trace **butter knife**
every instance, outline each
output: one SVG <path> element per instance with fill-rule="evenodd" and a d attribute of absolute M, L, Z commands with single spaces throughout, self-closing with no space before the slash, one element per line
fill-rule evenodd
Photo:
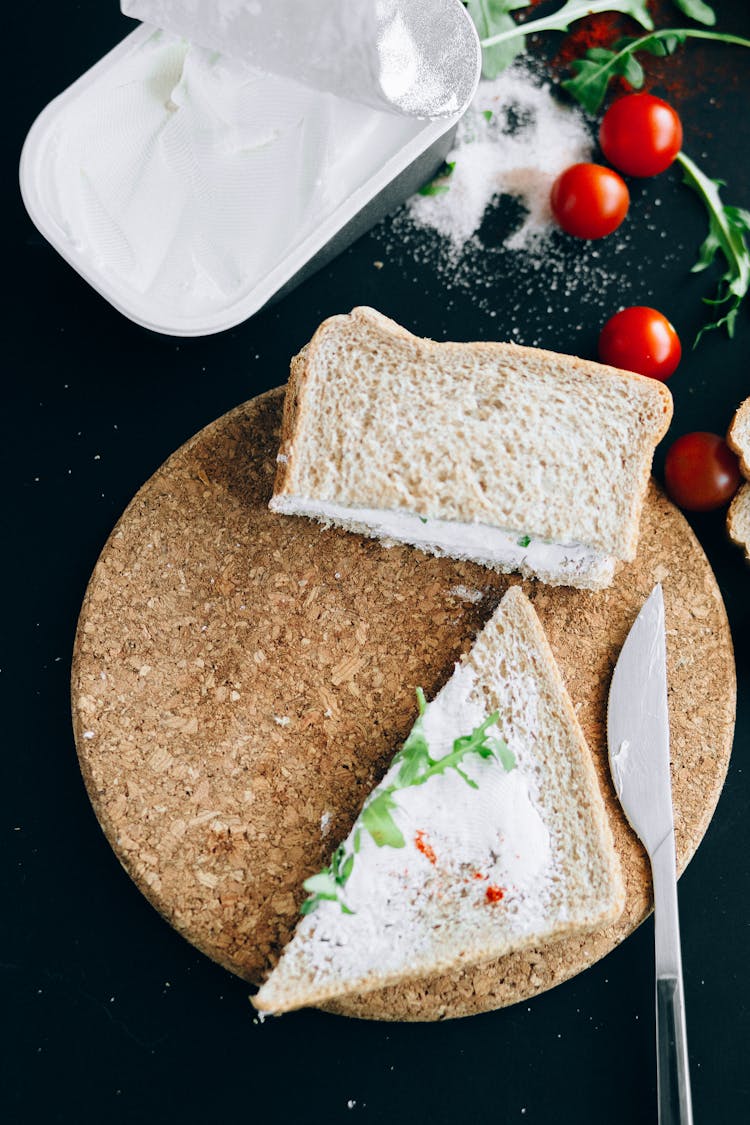
<path fill-rule="evenodd" d="M 692 1115 L 678 913 L 674 827 L 670 776 L 664 607 L 662 588 L 657 584 L 642 608 L 628 634 L 616 664 L 609 692 L 607 727 L 610 770 L 622 808 L 649 855 L 653 877 L 655 924 L 656 1009 L 658 1125 L 692 1125 Z"/>

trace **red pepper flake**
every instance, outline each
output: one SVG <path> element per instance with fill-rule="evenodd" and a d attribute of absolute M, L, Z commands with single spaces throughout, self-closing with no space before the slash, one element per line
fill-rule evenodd
<path fill-rule="evenodd" d="M 624 21 L 621 15 L 614 13 L 602 13 L 576 25 L 576 30 L 566 36 L 556 57 L 555 61 L 567 66 L 575 59 L 584 55 L 588 49 L 602 47 L 611 48 L 613 42 L 624 34 Z"/>
<path fill-rule="evenodd" d="M 496 885 L 489 885 L 486 890 L 485 897 L 488 904 L 495 904 L 501 901 L 504 897 L 505 893 L 505 889 Z"/>
<path fill-rule="evenodd" d="M 488 879 L 490 877 L 481 872 L 477 871 L 473 873 L 473 879 L 478 880 Z"/>
<path fill-rule="evenodd" d="M 424 830 L 420 830 L 416 833 L 414 841 L 417 848 L 428 860 L 434 866 L 437 861 L 436 853 L 426 838 Z"/>

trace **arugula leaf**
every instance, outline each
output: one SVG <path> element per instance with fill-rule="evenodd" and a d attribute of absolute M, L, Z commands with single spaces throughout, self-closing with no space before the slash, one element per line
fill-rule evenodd
<path fill-rule="evenodd" d="M 311 893 L 316 895 L 320 898 L 335 900 L 338 896 L 338 887 L 334 878 L 329 869 L 324 869 L 321 872 L 310 877 L 304 881 L 303 887 Z"/>
<path fill-rule="evenodd" d="M 696 29 L 662 29 L 645 36 L 623 38 L 614 43 L 611 49 L 603 48 L 590 48 L 584 57 L 573 61 L 571 67 L 575 76 L 562 82 L 561 86 L 565 89 L 590 113 L 597 113 L 604 99 L 610 82 L 617 77 L 622 77 L 636 90 L 642 87 L 644 79 L 643 68 L 633 55 L 641 50 L 659 58 L 670 55 L 689 38 L 720 41 L 750 47 L 750 40 L 729 34 L 700 31 Z"/>
<path fill-rule="evenodd" d="M 750 289 L 750 252 L 745 236 L 750 234 L 750 211 L 722 203 L 718 187 L 724 186 L 722 181 L 713 180 L 706 176 L 691 159 L 681 152 L 676 158 L 682 166 L 684 182 L 696 192 L 704 204 L 708 213 L 709 231 L 699 250 L 698 259 L 691 272 L 701 272 L 714 263 L 719 252 L 724 260 L 725 269 L 720 278 L 715 298 L 704 298 L 704 302 L 716 308 L 718 316 L 703 327 L 697 336 L 694 347 L 706 331 L 724 327 L 731 339 L 741 304 Z"/>
<path fill-rule="evenodd" d="M 402 788 L 414 784 L 417 777 L 427 768 L 432 761 L 424 731 L 423 718 L 426 706 L 423 690 L 419 687 L 418 692 L 419 716 L 415 722 L 402 748 L 393 759 L 393 764 L 401 763 L 397 778 L 398 787 Z"/>
<path fill-rule="evenodd" d="M 484 50 L 507 44 L 513 40 L 544 31 L 551 30 L 568 31 L 571 24 L 589 15 L 607 11 L 618 12 L 628 15 L 648 30 L 652 30 L 654 25 L 647 7 L 647 0 L 566 0 L 565 4 L 555 13 L 519 25 L 514 22 L 513 26 L 483 38 L 480 30 L 481 43 Z"/>
<path fill-rule="evenodd" d="M 482 40 L 503 32 L 516 29 L 516 24 L 509 12 L 527 7 L 531 0 L 467 0 L 466 6 Z M 483 50 L 482 76 L 490 80 L 496 77 L 525 49 L 523 32 L 515 40 Z"/>
<path fill-rule="evenodd" d="M 426 196 L 433 196 L 443 194 L 449 191 L 449 185 L 444 182 L 452 175 L 457 162 L 453 161 L 444 163 L 431 181 L 424 185 L 419 190 L 419 194 Z"/>
<path fill-rule="evenodd" d="M 716 22 L 716 14 L 712 7 L 703 0 L 674 0 L 675 6 L 691 19 L 708 26 L 713 26 Z"/>
<path fill-rule="evenodd" d="M 492 740 L 496 756 L 506 771 L 509 772 L 516 767 L 516 760 L 515 756 L 503 739 L 498 737 Z"/>
<path fill-rule="evenodd" d="M 517 542 L 519 547 L 526 548 L 530 545 L 531 541 L 531 536 L 525 535 L 520 537 Z"/>
<path fill-rule="evenodd" d="M 393 798 L 394 787 L 387 787 L 374 795 L 361 811 L 361 824 L 368 832 L 378 847 L 388 846 L 395 848 L 404 848 L 405 840 L 401 831 L 392 816 L 392 812 L 398 807 Z"/>

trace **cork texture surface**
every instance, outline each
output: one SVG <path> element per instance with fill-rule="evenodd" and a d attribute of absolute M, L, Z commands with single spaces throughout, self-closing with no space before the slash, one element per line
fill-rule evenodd
<path fill-rule="evenodd" d="M 182 935 L 226 968 L 256 985 L 278 957 L 297 920 L 303 879 L 326 863 L 413 722 L 415 685 L 434 696 L 514 578 L 367 539 L 268 511 L 280 428 L 283 388 L 239 406 L 190 440 L 140 490 L 115 528 L 95 568 L 81 611 L 73 661 L 72 709 L 79 760 L 95 813 L 123 866 L 150 901 Z M 621 568 L 611 589 L 596 594 L 523 583 L 541 619 L 594 756 L 628 887 L 623 918 L 604 931 L 519 953 L 488 964 L 330 1004 L 328 1010 L 363 1018 L 429 1020 L 469 1015 L 517 1002 L 566 980 L 611 950 L 643 920 L 652 906 L 647 857 L 622 816 L 611 786 L 606 760 L 605 709 L 611 671 L 626 634 L 655 581 L 663 582 L 666 605 L 673 785 L 679 868 L 685 868 L 708 826 L 726 774 L 734 727 L 735 675 L 730 633 L 716 580 L 687 522 L 652 483 L 645 505 L 637 560 Z"/>

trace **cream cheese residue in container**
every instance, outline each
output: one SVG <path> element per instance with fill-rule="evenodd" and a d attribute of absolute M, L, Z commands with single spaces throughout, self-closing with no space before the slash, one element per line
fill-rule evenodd
<path fill-rule="evenodd" d="M 40 191 L 49 215 L 76 259 L 86 262 L 126 304 L 146 308 L 151 319 L 181 320 L 189 333 L 191 317 L 201 320 L 241 299 L 399 148 L 418 132 L 421 125 L 301 85 L 292 79 L 271 75 L 155 30 L 62 102 L 40 160 Z"/>

